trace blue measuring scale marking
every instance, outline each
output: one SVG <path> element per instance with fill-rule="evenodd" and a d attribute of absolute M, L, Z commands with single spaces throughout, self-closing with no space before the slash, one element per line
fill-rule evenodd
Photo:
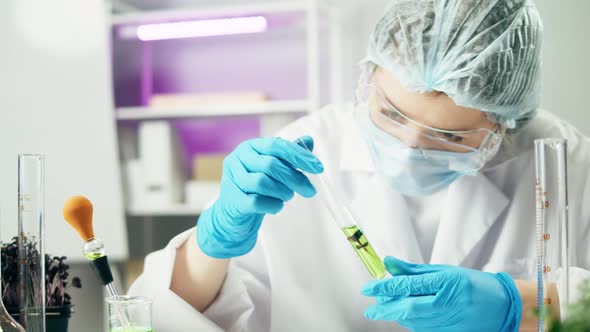
<path fill-rule="evenodd" d="M 543 286 L 544 282 L 543 275 L 545 271 L 544 258 L 544 252 L 546 236 L 544 226 L 544 211 L 548 204 L 546 197 L 546 193 L 544 192 L 539 179 L 537 177 L 535 190 L 536 194 L 536 252 L 537 295 L 537 297 L 538 332 L 544 332 L 544 307 L 545 303 Z"/>

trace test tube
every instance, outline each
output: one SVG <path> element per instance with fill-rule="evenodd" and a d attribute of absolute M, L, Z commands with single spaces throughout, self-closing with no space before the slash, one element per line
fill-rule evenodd
<path fill-rule="evenodd" d="M 564 318 L 566 312 L 560 312 L 559 307 L 565 307 L 569 302 L 569 240 L 567 162 L 567 141 L 563 139 L 541 139 L 535 141 L 536 198 L 537 258 L 537 285 L 538 331 L 541 332 L 548 328 L 547 319 Z M 558 310 L 549 310 L 552 306 Z"/>
<path fill-rule="evenodd" d="M 321 200 L 323 205 L 328 209 L 334 221 L 343 233 L 355 252 L 373 278 L 379 279 L 383 278 L 387 272 L 383 262 L 356 221 L 353 215 L 339 196 L 337 191 L 333 189 L 325 174 L 320 174 L 310 178 L 316 188 L 317 192 L 316 196 Z M 300 139 L 295 142 L 312 153 L 312 150 Z"/>
<path fill-rule="evenodd" d="M 19 280 L 18 287 L 19 305 L 19 317 L 21 325 L 29 332 L 45 332 L 45 282 L 44 221 L 44 155 L 22 154 L 18 156 L 18 258 Z"/>

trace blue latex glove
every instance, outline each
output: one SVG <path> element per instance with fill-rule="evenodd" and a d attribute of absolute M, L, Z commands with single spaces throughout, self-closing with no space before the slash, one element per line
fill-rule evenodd
<path fill-rule="evenodd" d="M 316 195 L 316 190 L 309 180 L 300 170 L 313 174 L 323 173 L 323 165 L 314 155 L 299 145 L 280 138 L 258 138 L 241 143 L 224 161 L 220 195 L 214 204 L 200 215 L 197 226 L 197 241 L 201 249 L 206 255 L 216 258 L 229 258 L 244 255 L 254 247 L 263 217 L 267 214 L 277 214 L 283 207 L 283 203 L 293 198 L 295 192 L 306 198 Z M 305 144 L 308 148 L 313 149 L 313 138 L 306 136 L 298 139 L 299 144 Z"/>
<path fill-rule="evenodd" d="M 377 304 L 369 307 L 365 312 L 367 319 L 395 321 L 413 331 L 450 331 L 454 332 L 471 331 L 488 331 L 493 332 L 518 331 L 521 317 L 522 303 L 519 293 L 511 277 L 505 273 L 492 274 L 475 270 L 445 265 L 412 264 L 387 256 L 384 262 L 393 278 L 369 282 L 362 288 L 362 295 L 375 297 Z"/>

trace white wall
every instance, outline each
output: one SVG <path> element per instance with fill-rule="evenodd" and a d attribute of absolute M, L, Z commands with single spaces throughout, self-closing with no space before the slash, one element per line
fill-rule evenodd
<path fill-rule="evenodd" d="M 547 109 L 553 111 L 577 126 L 585 135 L 590 136 L 590 109 L 589 103 L 590 61 L 590 0 L 535 0 L 544 22 L 544 33 L 545 37 L 544 52 L 544 85 L 542 106 Z"/>
<path fill-rule="evenodd" d="M 71 275 L 82 277 L 83 288 L 71 290 L 76 312 L 72 317 L 70 331 L 91 332 L 104 331 L 102 289 L 82 255 L 82 241 L 63 220 L 61 210 L 66 197 L 75 194 L 85 194 L 93 200 L 95 205 L 95 232 L 104 239 L 110 258 L 122 260 L 127 257 L 127 236 L 124 222 L 113 116 L 107 28 L 103 0 L 59 0 L 48 2 L 29 0 L 2 0 L 0 5 L 0 199 L 3 203 L 2 222 L 2 236 L 4 240 L 16 235 L 17 215 L 17 153 L 42 153 L 46 155 L 46 203 L 46 252 L 56 255 L 67 255 L 69 263 L 84 262 L 72 265 Z"/>
<path fill-rule="evenodd" d="M 102 237 L 112 259 L 125 259 L 127 255 L 127 239 L 124 219 L 114 119 L 112 107 L 112 92 L 108 53 L 108 38 L 103 0 L 80 2 L 76 0 L 59 0 L 52 2 L 39 2 L 32 0 L 0 1 L 0 35 L 2 46 L 0 58 L 0 200 L 4 203 L 2 228 L 4 240 L 16 234 L 17 198 L 17 154 L 22 153 L 39 153 L 45 155 L 45 201 L 46 249 L 48 253 L 68 256 L 69 260 L 87 261 L 82 255 L 82 241 L 62 217 L 62 205 L 70 195 L 87 195 L 94 202 L 94 228 L 97 235 Z"/>

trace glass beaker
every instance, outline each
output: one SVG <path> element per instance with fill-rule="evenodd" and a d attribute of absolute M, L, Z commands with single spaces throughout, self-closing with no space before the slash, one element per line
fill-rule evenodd
<path fill-rule="evenodd" d="M 29 332 L 45 332 L 45 296 L 44 221 L 44 156 L 36 154 L 19 154 L 18 159 L 18 258 L 19 280 L 18 294 L 19 298 L 19 317 L 21 325 Z"/>
<path fill-rule="evenodd" d="M 560 311 L 560 308 L 566 308 L 569 303 L 569 240 L 567 162 L 567 141 L 563 139 L 540 139 L 535 141 L 536 200 L 537 262 L 537 290 L 538 328 L 539 332 L 546 330 L 549 324 L 546 324 L 545 319 L 565 319 L 566 313 Z"/>
<path fill-rule="evenodd" d="M 124 296 L 111 297 L 105 298 L 108 305 L 109 321 L 109 332 L 153 332 L 152 323 L 152 314 L 151 310 L 152 304 L 152 300 L 146 297 L 138 296 L 132 296 L 122 295 Z M 126 316 L 129 325 L 128 328 L 123 327 L 120 311 L 121 309 Z"/>

